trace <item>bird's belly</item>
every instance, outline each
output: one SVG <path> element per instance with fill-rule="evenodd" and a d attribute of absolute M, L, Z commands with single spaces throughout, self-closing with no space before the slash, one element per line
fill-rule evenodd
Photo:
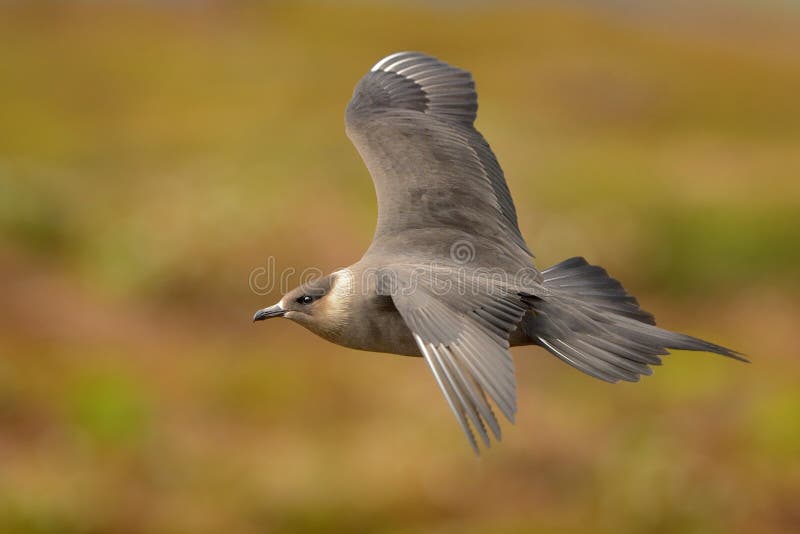
<path fill-rule="evenodd" d="M 365 351 L 385 353 L 407 356 L 422 356 L 416 343 L 408 331 L 408 337 L 402 332 L 395 332 L 383 330 L 380 336 L 357 343 L 348 343 L 347 340 L 341 340 L 339 344 L 352 348 Z"/>
<path fill-rule="evenodd" d="M 393 308 L 373 309 L 368 313 L 362 314 L 360 320 L 351 320 L 335 336 L 327 338 L 333 342 L 351 348 L 360 350 L 418 357 L 422 355 L 410 330 L 401 315 Z M 524 346 L 536 343 L 528 337 L 521 325 L 510 333 L 509 340 L 510 346 Z"/>
<path fill-rule="evenodd" d="M 395 331 L 383 331 L 382 339 L 375 339 L 368 343 L 352 347 L 357 349 L 378 352 L 409 356 L 422 356 L 418 347 L 410 332 L 407 328 L 400 328 Z M 509 338 L 509 343 L 511 347 L 535 345 L 535 342 L 528 337 L 522 330 L 518 328 L 512 332 Z"/>
<path fill-rule="evenodd" d="M 348 324 L 340 333 L 337 340 L 330 340 L 341 345 L 360 350 L 411 356 L 421 356 L 419 349 L 408 326 L 396 310 L 373 310 L 373 313 L 367 314 L 359 321 L 354 321 Z"/>

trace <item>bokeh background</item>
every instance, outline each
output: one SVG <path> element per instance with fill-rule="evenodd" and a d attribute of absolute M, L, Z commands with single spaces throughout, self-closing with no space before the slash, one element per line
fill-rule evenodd
<path fill-rule="evenodd" d="M 787 2 L 662 3 L 648 7 L 632 2 L 549 3 L 269 2 L 2 2 L 0 15 L 0 533 L 379 532 L 800 532 L 800 360 L 798 353 L 800 245 L 800 9 Z M 250 324 L 252 313 L 280 296 L 254 294 L 249 275 L 274 256 L 276 269 L 334 269 L 356 261 L 371 239 L 376 211 L 370 178 L 343 132 L 343 110 L 359 77 L 384 54 L 405 49 L 421 49 L 474 72 L 482 99 L 478 125 L 495 149 L 516 200 L 521 226 L 542 268 L 576 254 L 609 268 L 664 325 L 733 346 L 753 358 L 750 366 L 706 354 L 677 353 L 641 384 L 608 385 L 583 375 L 536 348 L 515 349 L 520 409 L 517 425 L 505 425 L 504 441 L 478 459 L 473 455 L 424 363 L 418 359 L 361 353 L 330 345 L 288 321 Z"/>

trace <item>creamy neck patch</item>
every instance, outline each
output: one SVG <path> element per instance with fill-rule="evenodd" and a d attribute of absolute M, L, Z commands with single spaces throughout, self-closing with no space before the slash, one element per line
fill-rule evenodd
<path fill-rule="evenodd" d="M 336 315 L 344 319 L 347 315 L 350 302 L 354 297 L 357 289 L 353 272 L 347 267 L 331 273 L 331 285 L 325 299 L 328 314 Z"/>

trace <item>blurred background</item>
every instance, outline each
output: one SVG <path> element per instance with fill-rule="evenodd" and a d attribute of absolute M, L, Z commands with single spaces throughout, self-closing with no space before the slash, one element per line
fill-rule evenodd
<path fill-rule="evenodd" d="M 502 3 L 410 2 L 238 3 L 174 1 L 2 2 L 0 16 L 0 533 L 265 532 L 797 532 L 800 528 L 800 371 L 798 352 L 800 246 L 800 9 L 788 2 L 663 3 L 647 7 L 631 2 Z M 326 272 L 356 261 L 371 239 L 376 213 L 371 180 L 343 131 L 343 111 L 356 82 L 381 56 L 403 49 L 423 50 L 473 71 L 481 97 L 478 124 L 504 167 L 525 235 L 542 268 L 577 254 L 606 267 L 665 325 L 736 348 L 753 358 L 750 366 L 707 354 L 678 352 L 641 384 L 609 385 L 585 376 L 536 348 L 515 349 L 520 409 L 516 426 L 504 425 L 504 442 L 475 458 L 422 360 L 350 351 L 327 343 L 288 321 L 251 324 L 252 312 L 277 300 L 278 291 L 257 295 L 248 284 L 253 269 L 318 268 Z"/>

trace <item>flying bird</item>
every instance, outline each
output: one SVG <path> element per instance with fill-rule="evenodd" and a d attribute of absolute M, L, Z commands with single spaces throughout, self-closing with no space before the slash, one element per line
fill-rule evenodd
<path fill-rule="evenodd" d="M 359 262 L 291 290 L 276 304 L 255 312 L 254 321 L 284 316 L 331 342 L 355 349 L 423 357 L 475 452 L 479 451 L 475 433 L 488 448 L 491 434 L 500 441 L 501 429 L 492 404 L 513 424 L 517 407 L 514 365 L 508 348 L 536 344 L 582 372 L 608 382 L 637 381 L 671 349 L 706 351 L 746 361 L 739 353 L 719 345 L 657 327 L 653 315 L 641 309 L 636 299 L 602 268 L 575 256 L 540 272 L 534 267 L 532 254 L 519 230 L 515 207 L 502 170 L 488 143 L 474 127 L 478 105 L 472 74 L 420 52 L 399 52 L 381 59 L 357 84 L 345 114 L 346 132 L 360 154 L 373 179 L 378 205 L 378 220 L 372 243 Z"/>

